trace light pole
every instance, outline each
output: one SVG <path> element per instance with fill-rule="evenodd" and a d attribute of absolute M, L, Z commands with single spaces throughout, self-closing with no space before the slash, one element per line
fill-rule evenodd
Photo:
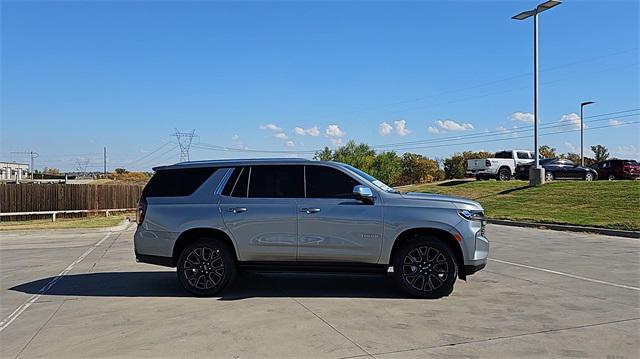
<path fill-rule="evenodd" d="M 585 167 L 584 166 L 584 143 L 583 145 L 584 139 L 584 128 L 583 111 L 585 106 L 596 103 L 592 101 L 588 101 L 586 102 L 582 102 L 580 108 L 580 150 L 581 166 Z"/>
<path fill-rule="evenodd" d="M 534 28 L 534 151 L 535 161 L 534 165 L 530 171 L 530 185 L 544 184 L 544 169 L 540 167 L 539 160 L 538 133 L 538 67 L 538 14 L 562 3 L 560 1 L 554 0 L 550 0 L 538 5 L 534 9 L 522 12 L 512 17 L 512 19 L 519 20 L 523 20 L 533 16 Z"/>

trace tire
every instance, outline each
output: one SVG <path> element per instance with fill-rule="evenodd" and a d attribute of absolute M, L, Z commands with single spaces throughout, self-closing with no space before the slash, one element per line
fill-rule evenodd
<path fill-rule="evenodd" d="M 480 175 L 476 175 L 475 177 L 476 181 L 480 181 L 484 180 L 484 176 Z"/>
<path fill-rule="evenodd" d="M 447 296 L 452 292 L 458 273 L 458 266 L 454 255 L 449 247 L 438 238 L 430 236 L 417 236 L 401 246 L 392 259 L 395 281 L 403 291 L 415 297 L 435 299 Z"/>
<path fill-rule="evenodd" d="M 616 178 L 614 174 L 610 174 L 608 177 L 608 180 L 611 181 L 615 180 Z"/>
<path fill-rule="evenodd" d="M 551 172 L 546 172 L 545 175 L 545 181 L 553 181 L 555 178 L 554 174 Z"/>
<path fill-rule="evenodd" d="M 509 168 L 504 167 L 499 169 L 496 179 L 499 181 L 507 181 L 511 179 L 511 172 Z"/>
<path fill-rule="evenodd" d="M 584 179 L 586 181 L 593 181 L 595 178 L 593 174 L 588 172 L 588 173 L 585 174 Z"/>
<path fill-rule="evenodd" d="M 180 254 L 177 265 L 177 275 L 180 282 L 186 290 L 197 296 L 211 296 L 216 294 L 222 290 L 234 280 L 237 271 L 235 260 L 232 250 L 223 242 L 213 239 L 199 239 L 185 248 Z"/>

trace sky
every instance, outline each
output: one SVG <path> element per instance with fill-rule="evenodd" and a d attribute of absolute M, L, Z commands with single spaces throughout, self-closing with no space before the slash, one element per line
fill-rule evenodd
<path fill-rule="evenodd" d="M 353 140 L 371 145 L 378 151 L 415 152 L 439 159 L 466 150 L 532 149 L 533 72 L 533 21 L 512 21 L 511 16 L 536 6 L 536 1 L 301 2 L 111 1 L 101 2 L 3 1 L 1 7 L 1 61 L 0 160 L 28 162 L 28 156 L 11 152 L 37 151 L 36 168 L 51 167 L 72 171 L 81 168 L 101 170 L 103 147 L 107 147 L 109 169 L 147 170 L 156 165 L 178 162 L 181 157 L 174 131 L 196 132 L 190 150 L 190 160 L 256 157 L 310 157 L 325 146 L 332 148 Z M 585 146 L 604 144 L 614 157 L 640 158 L 639 5 L 637 1 L 568 1 L 540 15 L 540 143 L 550 145 L 560 152 L 580 152 L 579 114 L 582 101 L 597 101 L 585 109 Z"/>

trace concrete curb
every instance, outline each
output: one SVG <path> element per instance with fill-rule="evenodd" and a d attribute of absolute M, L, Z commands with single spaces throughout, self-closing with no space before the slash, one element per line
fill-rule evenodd
<path fill-rule="evenodd" d="M 634 231 L 610 229 L 593 227 L 587 227 L 571 225 L 553 224 L 530 222 L 523 222 L 507 220 L 491 219 L 487 219 L 488 223 L 501 225 L 521 227 L 532 228 L 547 229 L 559 231 L 581 232 L 586 233 L 592 233 L 613 236 L 640 239 L 640 232 Z"/>

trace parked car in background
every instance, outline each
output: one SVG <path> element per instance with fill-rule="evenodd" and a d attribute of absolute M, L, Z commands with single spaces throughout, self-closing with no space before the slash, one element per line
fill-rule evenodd
<path fill-rule="evenodd" d="M 640 164 L 634 160 L 613 159 L 605 161 L 599 162 L 590 167 L 597 171 L 599 179 L 606 179 L 610 180 L 623 179 L 640 179 Z"/>
<path fill-rule="evenodd" d="M 518 166 L 532 163 L 535 157 L 533 151 L 523 150 L 508 150 L 497 152 L 493 158 L 479 159 L 472 159 L 467 161 L 467 174 L 475 176 L 476 180 L 484 180 L 494 178 L 500 181 L 510 180 L 515 173 Z"/>
<path fill-rule="evenodd" d="M 567 159 L 557 158 L 549 158 L 538 161 L 545 170 L 545 180 L 550 181 L 564 179 L 583 180 L 590 181 L 598 179 L 598 172 L 592 168 L 579 166 L 572 161 Z M 529 179 L 529 170 L 532 164 L 518 166 L 515 177 L 518 179 Z"/>
<path fill-rule="evenodd" d="M 137 230 L 134 237 L 135 254 L 138 261 L 177 268 L 178 279 L 185 289 L 199 296 L 214 295 L 226 287 L 240 270 L 354 272 L 386 275 L 393 267 L 393 276 L 401 288 L 410 295 L 423 298 L 438 298 L 450 294 L 457 278 L 464 279 L 484 267 L 488 258 L 489 243 L 485 235 L 484 211 L 478 202 L 459 197 L 414 193 L 401 193 L 358 169 L 342 163 L 293 159 L 264 159 L 256 160 L 200 161 L 153 168 L 156 172 L 145 188 L 140 200 Z"/>

